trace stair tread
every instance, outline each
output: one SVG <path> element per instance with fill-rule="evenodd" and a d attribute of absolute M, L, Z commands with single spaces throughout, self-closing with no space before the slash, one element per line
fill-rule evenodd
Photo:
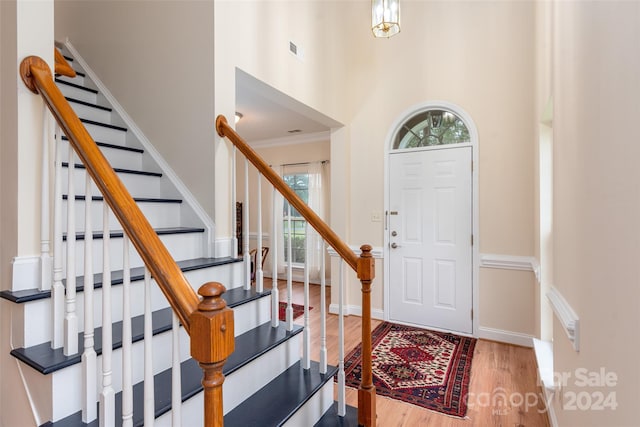
<path fill-rule="evenodd" d="M 201 227 L 164 227 L 162 228 L 155 228 L 154 230 L 157 235 L 183 234 L 192 233 L 202 233 L 206 230 Z M 123 231 L 119 230 L 112 230 L 109 234 L 111 238 L 119 238 L 123 237 Z M 94 239 L 102 239 L 103 235 L 103 231 L 94 231 L 92 234 Z M 84 232 L 76 232 L 76 240 L 84 240 L 85 234 Z M 67 237 L 67 233 L 63 233 L 63 241 L 66 241 Z"/>
<path fill-rule="evenodd" d="M 80 353 L 68 356 L 63 355 L 63 348 L 51 349 L 51 341 L 26 348 L 19 348 L 12 350 L 11 354 L 42 374 L 48 374 L 80 362 L 83 345 L 83 334 L 79 332 L 78 337 Z M 246 359 L 259 350 L 263 352 L 274 346 L 273 342 L 281 342 L 291 336 L 300 332 L 301 327 L 291 332 L 277 328 L 271 328 L 269 323 L 243 334 L 247 336 L 242 339 L 238 338 L 242 344 L 238 348 L 238 355 L 234 354 L 229 363 L 230 369 L 235 370 L 244 363 Z M 154 335 L 170 330 L 172 325 L 172 316 L 170 308 L 164 308 L 153 312 L 153 331 Z M 270 290 L 262 293 L 249 292 L 244 301 L 240 301 L 239 295 L 232 296 L 234 290 L 223 293 L 223 298 L 230 305 L 229 300 L 233 300 L 236 306 L 270 294 Z M 144 339 L 144 315 L 132 317 L 132 341 L 137 342 Z M 113 350 L 122 347 L 122 321 L 113 322 Z M 96 327 L 94 333 L 94 349 L 98 355 L 102 354 L 102 327 Z M 267 329 L 275 329 L 268 332 Z"/>
<path fill-rule="evenodd" d="M 103 106 L 93 103 L 81 100 L 76 99 L 71 97 L 65 97 L 69 102 L 74 103 L 81 104 L 90 107 L 110 112 L 112 111 L 112 108 Z"/>
<path fill-rule="evenodd" d="M 82 77 L 83 78 L 87 76 L 84 73 L 74 69 L 76 76 Z M 55 73 L 55 77 L 60 77 L 61 75 L 62 74 Z"/>
<path fill-rule="evenodd" d="M 180 261 L 176 262 L 183 272 L 218 266 L 242 261 L 240 258 L 222 257 L 220 258 L 198 258 Z M 15 303 L 25 303 L 31 301 L 50 298 L 51 294 L 50 290 L 43 291 L 39 289 L 28 289 L 17 291 L 0 291 L 0 297 Z M 134 281 L 142 280 L 144 275 L 144 267 L 131 268 L 131 280 Z M 122 270 L 118 270 L 111 273 L 111 279 L 112 285 L 118 285 L 122 283 Z M 102 274 L 98 273 L 94 275 L 94 288 L 102 288 Z M 77 291 L 82 291 L 84 288 L 84 277 L 79 275 L 76 279 Z"/>
<path fill-rule="evenodd" d="M 144 151 L 143 149 L 132 147 L 117 145 L 103 142 L 95 141 L 98 146 L 115 149 L 140 153 L 143 153 Z M 68 139 L 66 135 L 62 135 L 62 140 L 68 141 Z"/>
<path fill-rule="evenodd" d="M 58 84 L 66 85 L 72 87 L 89 92 L 94 94 L 98 94 L 98 90 L 90 88 L 74 83 L 69 82 L 58 78 L 55 78 L 55 83 Z"/>
<path fill-rule="evenodd" d="M 125 127 L 97 121 L 84 118 L 80 118 L 80 121 L 86 124 L 90 124 L 92 125 L 104 127 L 124 132 L 126 132 L 129 130 Z"/>
<path fill-rule="evenodd" d="M 122 173 L 140 175 L 150 176 L 157 177 L 162 177 L 162 173 L 158 172 L 153 172 L 136 170 L 121 168 L 112 168 L 117 173 Z M 74 166 L 75 169 L 86 169 L 85 165 L 76 163 Z M 68 168 L 69 165 L 68 162 L 62 162 L 61 164 L 63 168 Z"/>
<path fill-rule="evenodd" d="M 137 197 L 133 197 L 134 201 L 138 203 L 174 203 L 179 204 L 183 202 L 181 199 L 163 198 L 157 198 Z M 92 201 L 104 201 L 104 196 L 91 196 Z M 85 195 L 77 195 L 73 198 L 78 201 L 83 201 L 87 198 Z M 63 193 L 63 200 L 68 200 L 68 195 Z"/>
<path fill-rule="evenodd" d="M 333 402 L 335 403 L 327 410 L 323 416 L 313 427 L 358 427 L 358 415 L 357 408 L 350 406 L 346 406 L 346 413 L 344 417 L 338 416 L 337 409 L 337 402 Z"/>
<path fill-rule="evenodd" d="M 293 332 L 287 332 L 283 322 L 276 328 L 272 328 L 268 322 L 251 331 L 236 337 L 236 350 L 229 358 L 223 367 L 223 373 L 228 376 L 235 370 L 254 359 L 259 355 L 280 344 L 301 331 L 302 327 L 296 325 Z M 195 359 L 190 359 L 181 363 L 181 374 L 182 402 L 202 391 L 202 371 Z M 171 410 L 171 368 L 154 375 L 155 416 L 158 417 Z M 133 426 L 143 426 L 143 382 L 134 385 L 133 392 L 134 406 Z M 98 426 L 97 420 L 88 424 L 82 423 L 80 411 L 66 418 L 53 423 L 48 422 L 45 426 L 60 427 L 83 426 Z M 120 425 L 121 403 L 121 393 L 116 393 L 116 425 Z M 299 376 L 302 369 L 297 369 Z M 230 425 L 243 425 L 241 424 L 226 424 Z M 261 337 L 257 341 L 256 337 Z"/>
<path fill-rule="evenodd" d="M 225 425 L 249 427 L 253 426 L 257 427 L 280 426 L 294 414 L 317 391 L 328 381 L 331 381 L 338 369 L 330 365 L 327 374 L 319 374 L 319 364 L 311 361 L 311 370 L 303 370 L 300 360 L 292 366 L 227 414 L 224 418 Z"/>

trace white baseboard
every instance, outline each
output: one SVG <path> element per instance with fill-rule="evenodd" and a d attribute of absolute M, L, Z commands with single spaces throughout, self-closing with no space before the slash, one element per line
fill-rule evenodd
<path fill-rule="evenodd" d="M 232 256 L 231 254 L 232 238 L 220 238 L 215 240 L 214 245 L 214 253 L 213 251 L 215 257 L 228 257 Z"/>
<path fill-rule="evenodd" d="M 533 336 L 516 332 L 503 330 L 480 326 L 478 329 L 478 338 L 507 343 L 527 347 L 533 347 Z"/>
<path fill-rule="evenodd" d="M 344 315 L 351 315 L 362 316 L 362 307 L 358 305 L 344 305 Z M 383 310 L 377 309 L 371 309 L 371 315 L 373 319 L 384 320 L 384 314 Z M 329 307 L 329 313 L 334 314 L 338 314 L 338 304 L 331 303 Z"/>
<path fill-rule="evenodd" d="M 40 273 L 40 256 L 25 256 L 23 257 L 15 257 L 12 261 L 12 284 L 11 291 L 17 291 L 31 289 L 40 288 L 42 280 Z"/>

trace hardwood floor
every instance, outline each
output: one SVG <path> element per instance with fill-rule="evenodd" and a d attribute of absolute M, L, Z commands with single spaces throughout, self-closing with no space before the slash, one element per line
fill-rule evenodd
<path fill-rule="evenodd" d="M 378 427 L 406 427 L 427 426 L 450 427 L 545 427 L 549 425 L 544 406 L 541 389 L 537 384 L 536 361 L 532 349 L 483 340 L 478 340 L 475 350 L 472 367 L 470 386 L 469 408 L 465 419 L 459 419 L 381 396 L 377 396 Z M 309 313 L 312 342 L 312 358 L 317 360 L 319 352 L 320 308 L 320 285 L 310 285 L 310 306 L 314 308 Z M 327 314 L 327 337 L 328 363 L 336 365 L 338 357 L 337 328 L 338 316 Z M 345 355 L 361 341 L 360 318 L 356 316 L 346 316 L 345 321 Z M 292 296 L 293 303 L 304 304 L 303 284 L 294 282 Z M 357 406 L 357 391 L 348 387 L 346 396 L 348 405 Z M 280 280 L 278 285 L 280 301 L 286 301 L 287 295 L 286 282 Z M 326 305 L 328 314 L 331 287 L 327 287 Z M 296 324 L 304 325 L 304 315 L 295 320 Z M 372 329 L 382 322 L 376 320 L 372 320 Z M 265 281 L 265 288 L 270 287 L 270 279 Z"/>

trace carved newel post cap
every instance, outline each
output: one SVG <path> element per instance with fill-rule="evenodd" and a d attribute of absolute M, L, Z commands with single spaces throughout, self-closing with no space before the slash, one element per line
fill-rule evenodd
<path fill-rule="evenodd" d="M 198 292 L 203 298 L 197 307 L 201 311 L 213 311 L 220 310 L 226 307 L 226 301 L 220 297 L 227 290 L 220 282 L 207 282 L 199 288 Z"/>
<path fill-rule="evenodd" d="M 373 279 L 375 275 L 375 261 L 371 253 L 372 249 L 373 249 L 371 245 L 365 244 L 360 247 L 361 251 L 362 251 L 358 261 L 357 276 L 363 283 L 365 282 L 370 283 Z"/>

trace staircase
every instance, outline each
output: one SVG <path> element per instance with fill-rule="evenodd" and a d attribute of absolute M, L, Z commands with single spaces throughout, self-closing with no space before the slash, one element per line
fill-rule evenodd
<path fill-rule="evenodd" d="M 99 426 L 100 403 L 106 381 L 115 392 L 115 425 L 143 425 L 145 421 L 145 378 L 153 378 L 152 417 L 157 425 L 203 426 L 202 368 L 190 356 L 189 336 L 184 331 L 157 285 L 146 286 L 144 263 L 134 250 L 130 250 L 130 271 L 123 260 L 127 240 L 118 221 L 111 215 L 108 221 L 108 245 L 104 245 L 106 234 L 102 228 L 104 199 L 96 188 L 86 192 L 85 165 L 73 160 L 61 162 L 62 183 L 72 176 L 73 186 L 62 190 L 62 214 L 65 219 L 71 212 L 77 219 L 75 223 L 63 224 L 62 277 L 75 277 L 76 297 L 72 307 L 78 324 L 77 351 L 66 355 L 56 321 L 60 308 L 55 289 L 27 289 L 1 292 L 0 297 L 12 302 L 12 317 L 19 345 L 10 352 L 20 362 L 25 387 L 32 398 L 34 417 L 40 424 L 50 426 Z M 295 325 L 291 328 L 271 318 L 272 306 L 271 290 L 258 291 L 246 283 L 244 260 L 233 257 L 216 258 L 209 256 L 212 238 L 209 225 L 202 221 L 197 208 L 185 200 L 184 193 L 145 145 L 125 124 L 125 120 L 114 110 L 89 74 L 68 51 L 64 51 L 66 59 L 76 71 L 76 77 L 55 76 L 56 83 L 173 257 L 192 286 L 218 281 L 228 287 L 222 297 L 234 313 L 235 350 L 225 362 L 223 391 L 224 423 L 228 426 L 317 426 L 357 425 L 355 410 L 349 407 L 346 417 L 338 417 L 333 399 L 336 368 L 329 366 L 324 374 L 318 363 L 311 361 L 309 369 L 304 369 L 301 357 L 303 327 Z M 86 308 L 84 296 L 88 285 L 93 289 L 92 317 L 95 328 L 91 350 L 96 354 L 96 370 L 87 374 L 82 353 L 87 344 L 84 322 Z M 108 325 L 113 331 L 107 365 L 114 374 L 107 380 L 100 367 L 105 366 L 102 329 Z M 83 420 L 84 384 L 95 385 L 88 411 L 96 416 Z M 91 246 L 90 281 L 84 276 L 85 241 Z M 133 408 L 123 410 L 123 390 L 132 384 Z M 110 323 L 103 326 L 103 298 L 110 298 Z M 85 233 L 85 207 L 90 198 L 90 218 L 91 236 Z M 69 145 L 64 135 L 61 139 L 61 159 L 69 159 Z M 152 327 L 145 330 L 145 304 L 151 308 Z M 110 274 L 103 274 L 103 253 L 108 250 Z M 131 377 L 122 374 L 124 359 L 131 360 Z M 131 308 L 131 320 L 122 312 L 123 297 Z M 127 343 L 129 321 L 131 325 L 131 347 Z M 171 392 L 179 382 L 178 398 Z M 75 257 L 75 264 L 66 259 Z"/>

